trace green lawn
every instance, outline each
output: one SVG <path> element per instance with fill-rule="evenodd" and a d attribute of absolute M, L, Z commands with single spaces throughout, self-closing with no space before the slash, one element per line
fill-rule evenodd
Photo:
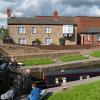
<path fill-rule="evenodd" d="M 95 51 L 90 54 L 90 55 L 94 57 L 100 57 L 100 51 Z"/>
<path fill-rule="evenodd" d="M 60 60 L 64 62 L 72 61 L 77 60 L 82 60 L 87 58 L 81 55 L 78 54 L 74 55 L 76 54 L 72 55 L 66 55 L 59 57 Z"/>
<path fill-rule="evenodd" d="M 99 81 L 97 82 L 96 82 L 88 84 L 78 86 L 73 88 L 73 89 L 66 91 L 58 93 L 55 94 L 49 97 L 48 100 L 100 100 L 100 81 Z"/>
<path fill-rule="evenodd" d="M 35 59 L 34 57 L 33 59 L 29 59 L 21 61 L 23 63 L 27 66 L 33 65 L 37 65 L 50 64 L 54 63 L 51 58 L 37 58 Z"/>

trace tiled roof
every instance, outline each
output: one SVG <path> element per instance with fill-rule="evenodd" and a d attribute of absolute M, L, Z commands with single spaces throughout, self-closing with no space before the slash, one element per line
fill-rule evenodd
<path fill-rule="evenodd" d="M 97 34 L 95 33 L 100 33 L 100 27 L 90 27 L 92 28 L 87 28 L 82 30 L 81 33 L 94 33 Z"/>
<path fill-rule="evenodd" d="M 12 18 L 8 18 L 8 25 L 63 25 L 67 24 L 74 25 L 75 24 L 74 19 L 74 17 L 60 17 L 57 19 L 53 18 L 55 17 L 50 17 L 38 18 L 36 17 L 32 18 L 18 17 L 14 17 Z"/>

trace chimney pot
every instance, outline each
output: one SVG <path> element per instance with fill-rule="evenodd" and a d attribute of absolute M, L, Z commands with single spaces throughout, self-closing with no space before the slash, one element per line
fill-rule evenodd
<path fill-rule="evenodd" d="M 8 8 L 7 11 L 7 17 L 10 18 L 11 16 L 11 9 Z"/>
<path fill-rule="evenodd" d="M 54 11 L 54 19 L 58 19 L 58 11 Z"/>

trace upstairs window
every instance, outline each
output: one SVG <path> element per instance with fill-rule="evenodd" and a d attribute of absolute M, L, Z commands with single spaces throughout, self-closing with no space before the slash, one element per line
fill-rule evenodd
<path fill-rule="evenodd" d="M 21 26 L 19 27 L 18 28 L 18 33 L 21 34 L 25 33 L 25 27 Z"/>
<path fill-rule="evenodd" d="M 73 34 L 74 33 L 74 29 L 73 25 L 63 25 L 63 33 L 69 34 Z"/>
<path fill-rule="evenodd" d="M 36 27 L 32 27 L 32 33 L 36 33 Z"/>
<path fill-rule="evenodd" d="M 51 33 L 51 27 L 45 27 L 45 33 Z"/>

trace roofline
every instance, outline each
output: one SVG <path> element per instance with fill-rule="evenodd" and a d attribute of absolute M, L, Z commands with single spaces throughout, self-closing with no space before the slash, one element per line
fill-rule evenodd
<path fill-rule="evenodd" d="M 96 18 L 100 18 L 100 16 L 74 16 L 74 18 L 77 17 L 87 17 Z"/>
<path fill-rule="evenodd" d="M 26 24 L 28 23 L 21 24 L 23 23 L 19 24 L 9 24 L 8 22 L 8 25 L 72 25 L 77 26 L 77 24 Z"/>
<path fill-rule="evenodd" d="M 80 32 L 78 33 L 85 34 L 96 34 L 100 33 L 100 32 Z"/>

